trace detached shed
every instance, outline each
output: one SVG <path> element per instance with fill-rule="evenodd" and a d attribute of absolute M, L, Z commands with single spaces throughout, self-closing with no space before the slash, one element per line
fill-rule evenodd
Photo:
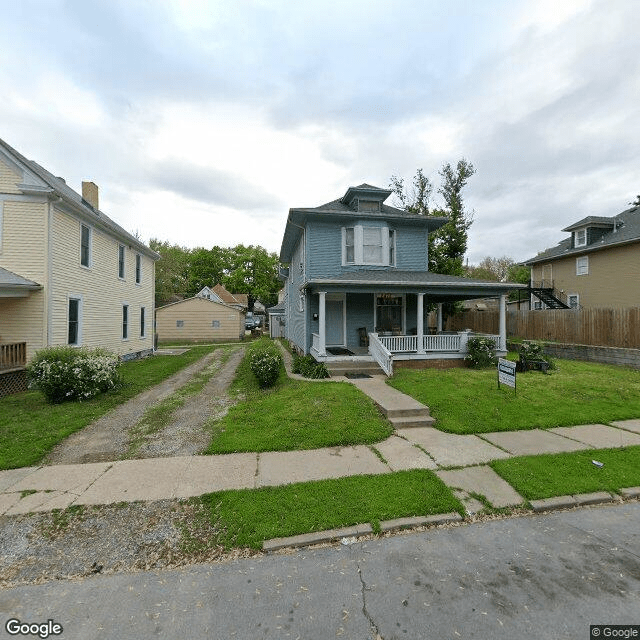
<path fill-rule="evenodd" d="M 166 305 L 156 309 L 156 330 L 159 341 L 212 342 L 238 341 L 243 339 L 245 331 L 244 322 L 245 314 L 236 308 L 226 304 L 200 297 L 195 297 Z"/>

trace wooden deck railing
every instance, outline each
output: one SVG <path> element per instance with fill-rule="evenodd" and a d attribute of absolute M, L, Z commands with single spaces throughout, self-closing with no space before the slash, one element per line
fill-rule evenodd
<path fill-rule="evenodd" d="M 20 342 L 18 343 L 0 343 L 0 371 L 8 369 L 12 369 L 26 366 L 26 342 Z"/>

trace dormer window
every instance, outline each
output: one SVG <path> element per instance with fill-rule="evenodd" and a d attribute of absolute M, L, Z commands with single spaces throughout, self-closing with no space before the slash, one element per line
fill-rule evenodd
<path fill-rule="evenodd" d="M 355 264 L 360 265 L 370 265 L 393 266 L 395 262 L 395 231 L 385 226 L 354 225 L 356 226 L 343 228 L 343 265 Z"/>
<path fill-rule="evenodd" d="M 579 229 L 574 232 L 574 243 L 575 247 L 581 247 L 587 245 L 587 231 L 584 227 L 583 229 Z"/>

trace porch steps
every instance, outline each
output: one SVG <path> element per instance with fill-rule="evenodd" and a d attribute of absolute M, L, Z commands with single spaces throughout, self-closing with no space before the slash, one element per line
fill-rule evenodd
<path fill-rule="evenodd" d="M 351 361 L 343 360 L 338 362 L 325 362 L 326 366 L 331 376 L 343 376 L 348 373 L 372 375 L 385 375 L 377 363 L 377 362 L 370 360 L 353 360 Z"/>
<path fill-rule="evenodd" d="M 384 376 L 368 379 L 354 379 L 349 381 L 370 397 L 396 429 L 415 427 L 425 427 L 432 426 L 436 420 L 430 414 L 427 406 L 386 384 Z"/>

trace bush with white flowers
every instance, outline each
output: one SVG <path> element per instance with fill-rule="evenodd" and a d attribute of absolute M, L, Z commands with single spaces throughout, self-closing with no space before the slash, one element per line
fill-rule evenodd
<path fill-rule="evenodd" d="M 86 400 L 119 386 L 121 382 L 118 370 L 120 363 L 118 356 L 105 350 L 68 347 L 47 347 L 36 353 L 28 368 L 28 373 L 31 384 L 42 391 L 49 403 L 56 404 L 67 401 Z"/>
<path fill-rule="evenodd" d="M 465 359 L 471 367 L 478 368 L 483 368 L 495 365 L 497 362 L 495 340 L 484 337 L 470 337 L 467 344 L 468 354 Z"/>
<path fill-rule="evenodd" d="M 277 346 L 272 342 L 266 339 L 255 341 L 250 350 L 250 366 L 251 370 L 258 380 L 262 388 L 272 387 L 276 382 L 280 374 L 283 362 L 282 354 Z"/>

